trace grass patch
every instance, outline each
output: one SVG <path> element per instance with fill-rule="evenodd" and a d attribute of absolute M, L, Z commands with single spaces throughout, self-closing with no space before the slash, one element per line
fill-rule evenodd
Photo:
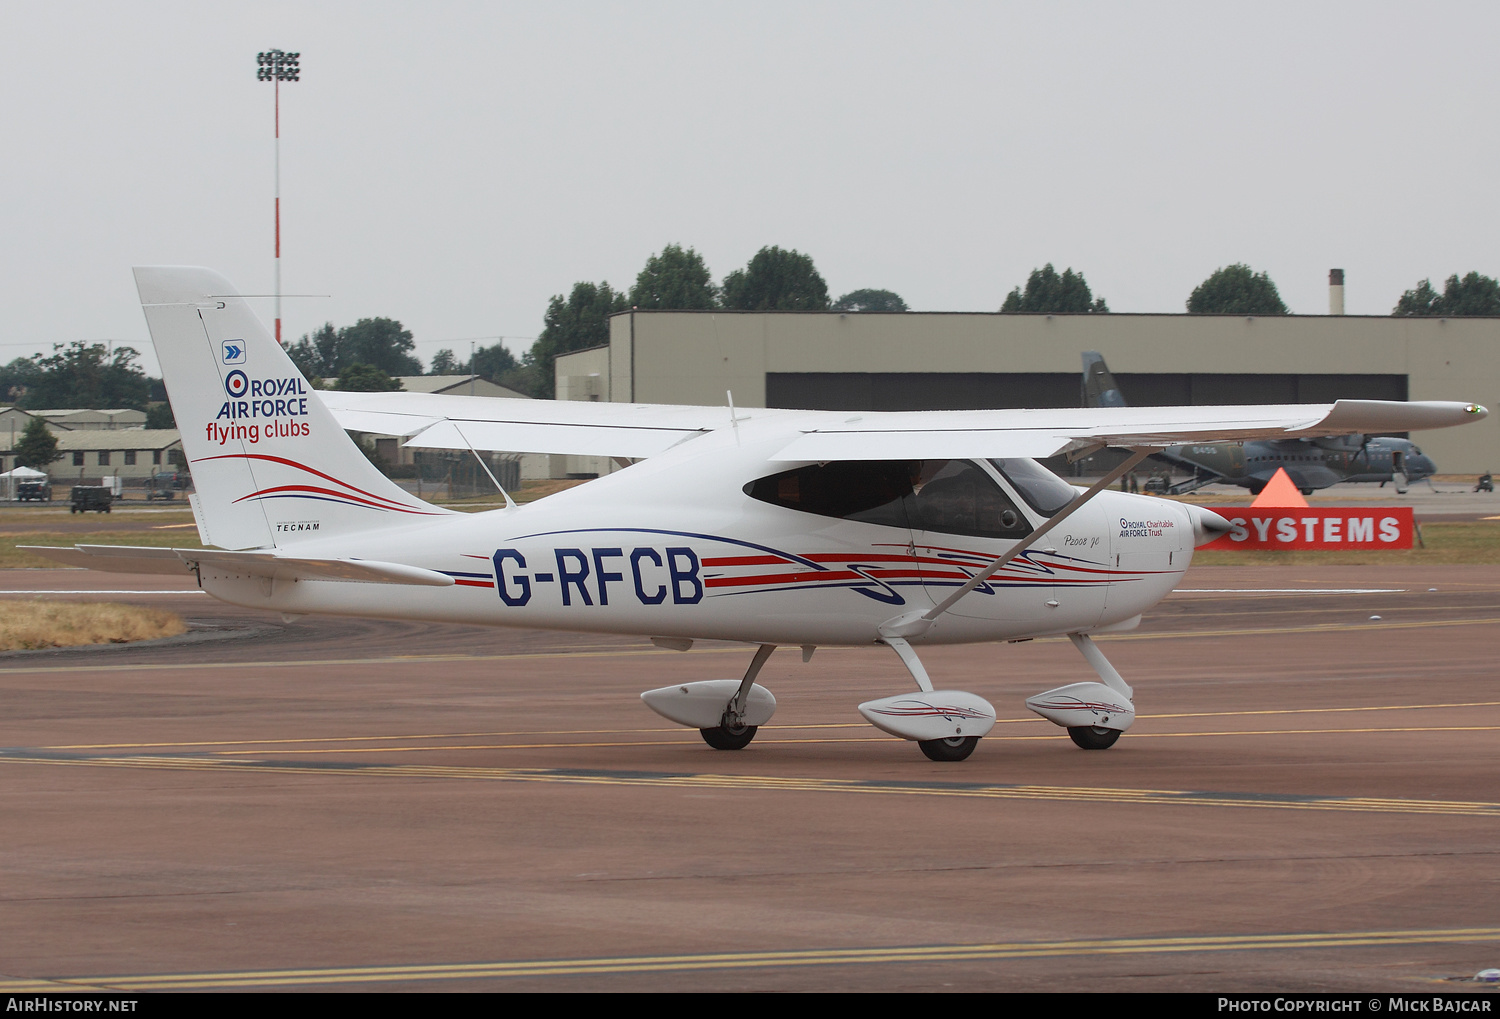
<path fill-rule="evenodd" d="M 70 547 L 77 544 L 165 547 L 197 549 L 204 547 L 198 542 L 195 528 L 117 532 L 111 531 L 54 533 L 34 531 L 18 532 L 0 531 L 0 569 L 31 568 L 63 568 L 59 562 L 17 549 L 17 545 L 33 545 Z"/>
<path fill-rule="evenodd" d="M 124 643 L 179 635 L 187 630 L 186 624 L 175 614 L 159 610 L 114 603 L 88 603 L 33 601 L 8 601 L 0 618 L 0 651 L 21 650 L 109 643 Z"/>
<path fill-rule="evenodd" d="M 1426 547 L 1416 546 L 1411 549 L 1330 551 L 1316 550 L 1197 550 L 1193 557 L 1193 565 L 1408 565 L 1500 564 L 1500 522 L 1494 521 L 1423 522 L 1419 524 Z"/>
<path fill-rule="evenodd" d="M 113 522 L 114 514 L 89 513 L 80 515 L 71 513 L 67 502 L 50 504 L 35 504 L 0 506 L 0 530 L 20 524 L 34 525 L 41 521 L 51 519 L 79 521 L 81 519 L 98 520 L 101 525 Z M 176 510 L 153 510 L 128 513 L 132 523 L 147 522 L 152 526 L 182 523 L 190 523 L 194 520 L 190 509 L 184 507 Z M 116 502 L 115 507 L 121 512 L 127 512 Z"/>

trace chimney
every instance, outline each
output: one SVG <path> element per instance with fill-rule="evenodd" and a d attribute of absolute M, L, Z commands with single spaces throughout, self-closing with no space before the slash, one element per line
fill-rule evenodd
<path fill-rule="evenodd" d="M 1344 269 L 1330 269 L 1329 274 L 1329 315 L 1344 316 Z"/>

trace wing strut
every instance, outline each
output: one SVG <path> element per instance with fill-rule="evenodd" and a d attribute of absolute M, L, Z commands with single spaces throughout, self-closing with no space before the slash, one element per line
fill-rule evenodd
<path fill-rule="evenodd" d="M 518 507 L 509 494 L 498 481 L 488 465 L 479 454 L 473 445 L 459 427 L 456 421 L 448 417 L 449 422 L 455 429 L 466 444 L 476 460 L 500 492 L 505 501 L 507 509 L 514 510 Z"/>
<path fill-rule="evenodd" d="M 936 619 L 1041 538 L 1150 455 L 1158 451 L 1160 447 L 1132 446 L 1132 455 L 1079 496 L 1035 531 L 1020 540 L 967 583 L 936 605 L 924 612 L 913 611 L 893 617 L 880 625 L 877 630 L 881 638 L 906 638 L 922 636 Z"/>

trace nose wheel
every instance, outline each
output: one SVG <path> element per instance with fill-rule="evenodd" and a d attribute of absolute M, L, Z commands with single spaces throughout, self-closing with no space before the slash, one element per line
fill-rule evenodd
<path fill-rule="evenodd" d="M 858 710 L 867 721 L 883 731 L 917 743 L 926 758 L 936 762 L 960 762 L 972 755 L 981 737 L 989 732 L 995 723 L 995 711 L 992 705 L 976 695 L 961 691 L 935 689 L 921 661 L 905 639 L 893 636 L 880 638 L 896 652 L 919 687 L 918 692 L 877 699 L 859 705 Z"/>
<path fill-rule="evenodd" d="M 1079 747 L 1086 750 L 1098 750 L 1107 749 L 1115 744 L 1121 734 L 1120 731 L 1096 726 L 1068 727 L 1067 732 L 1074 743 Z"/>
<path fill-rule="evenodd" d="M 979 741 L 979 737 L 970 736 L 917 741 L 918 745 L 925 756 L 936 762 L 955 762 L 964 760 L 972 754 Z"/>

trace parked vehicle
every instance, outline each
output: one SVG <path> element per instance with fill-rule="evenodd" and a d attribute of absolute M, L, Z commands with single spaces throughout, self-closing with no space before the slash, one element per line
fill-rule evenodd
<path fill-rule="evenodd" d="M 149 480 L 146 492 L 146 501 L 161 500 L 174 500 L 179 489 L 171 482 L 174 476 L 169 473 L 155 475 Z"/>
<path fill-rule="evenodd" d="M 52 488 L 49 480 L 43 480 L 20 481 L 17 485 L 17 501 L 43 501 L 48 502 L 52 501 Z"/>
<path fill-rule="evenodd" d="M 74 485 L 71 490 L 71 513 L 77 513 L 91 511 L 110 513 L 113 499 L 111 489 L 107 486 Z"/>

